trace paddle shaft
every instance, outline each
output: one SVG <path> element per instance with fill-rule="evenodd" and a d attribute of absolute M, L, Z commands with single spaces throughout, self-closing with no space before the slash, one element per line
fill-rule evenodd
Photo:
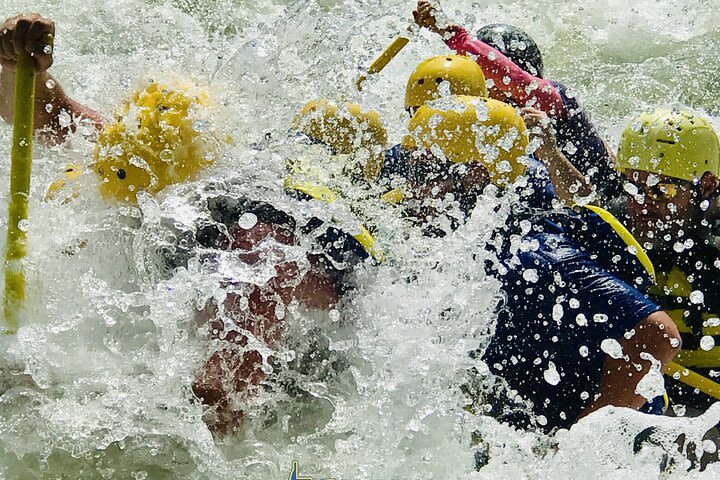
<path fill-rule="evenodd" d="M 11 154 L 10 190 L 9 200 L 5 267 L 4 330 L 6 334 L 13 334 L 17 331 L 19 313 L 24 304 L 25 294 L 25 277 L 23 263 L 27 253 L 27 232 L 28 206 L 32 152 L 33 129 L 35 94 L 35 75 L 33 59 L 29 53 L 24 52 L 19 55 L 16 68 L 13 131 Z"/>
<path fill-rule="evenodd" d="M 410 39 L 401 36 L 396 38 L 378 57 L 370 66 L 367 71 L 368 74 L 376 74 L 383 70 L 388 63 L 406 46 Z M 361 75 L 356 82 L 356 87 L 360 92 L 362 89 L 362 84 L 366 79 L 366 75 Z"/>

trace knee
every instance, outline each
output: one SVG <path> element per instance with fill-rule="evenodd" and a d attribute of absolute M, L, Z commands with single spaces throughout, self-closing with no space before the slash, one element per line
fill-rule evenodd
<path fill-rule="evenodd" d="M 677 327 L 671 318 L 663 310 L 652 314 L 640 321 L 635 328 L 636 334 L 638 337 L 636 343 L 640 350 L 648 353 L 664 364 L 669 363 L 680 350 L 681 346 L 681 337 Z"/>

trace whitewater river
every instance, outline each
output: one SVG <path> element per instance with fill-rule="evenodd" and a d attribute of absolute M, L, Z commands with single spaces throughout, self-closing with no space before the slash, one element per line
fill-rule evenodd
<path fill-rule="evenodd" d="M 41 201 L 47 186 L 68 162 L 90 163 L 93 145 L 79 134 L 58 148 L 36 147 L 31 200 L 28 307 L 18 336 L 3 338 L 0 347 L 0 479 L 288 479 L 295 459 L 303 477 L 340 479 L 593 479 L 720 478 L 720 465 L 690 472 L 684 454 L 671 454 L 673 466 L 661 474 L 664 451 L 673 452 L 672 440 L 682 433 L 696 440 L 720 418 L 716 409 L 699 418 L 664 418 L 606 410 L 551 438 L 516 431 L 463 409 L 466 372 L 484 367 L 466 354 L 482 343 L 499 297 L 498 284 L 483 273 L 480 244 L 504 216 L 491 199 L 482 202 L 472 221 L 449 239 L 426 239 L 414 233 L 405 238 L 396 216 L 369 209 L 389 259 L 380 267 L 359 269 L 359 286 L 338 310 L 325 316 L 289 312 L 288 342 L 275 354 L 286 365 L 318 348 L 342 361 L 289 372 L 306 393 L 295 397 L 274 390 L 249 401 L 245 427 L 236 436 L 214 438 L 203 423 L 201 406 L 192 400 L 190 385 L 207 352 L 193 319 L 197 304 L 218 294 L 217 280 L 193 263 L 170 278 L 158 274 L 153 254 L 164 241 L 157 233 L 163 218 L 183 224 L 193 221 L 185 200 L 196 185 L 173 189 L 155 199 L 143 198 L 139 210 L 102 203 L 89 178 L 77 200 L 67 205 Z M 344 96 L 380 111 L 394 143 L 398 143 L 407 118 L 402 105 L 406 78 L 419 60 L 448 50 L 436 35 L 412 32 L 412 41 L 379 77 L 368 80 L 361 95 L 352 88 L 358 74 L 392 39 L 411 25 L 410 1 L 132 0 L 0 0 L 0 17 L 36 10 L 57 22 L 55 74 L 71 96 L 109 116 L 136 82 L 178 73 L 208 84 L 219 100 L 212 122 L 235 138 L 232 148 L 204 177 L 236 177 L 271 200 L 280 196 L 285 159 L 297 148 L 284 139 L 290 121 L 305 101 L 320 96 Z M 472 30 L 492 21 L 518 24 L 532 34 L 545 54 L 546 75 L 572 87 L 614 148 L 622 130 L 635 111 L 658 106 L 690 106 L 720 127 L 720 14 L 717 0 L 548 0 L 458 1 L 443 2 L 448 17 Z M 658 425 L 662 444 L 633 455 L 633 440 L 638 431 Z M 489 451 L 489 464 L 476 472 L 472 435 L 478 431 Z M 9 158 L 10 126 L 0 126 L 0 158 Z M 0 192 L 7 192 L 9 162 L 0 162 Z M 1 193 L 0 205 L 5 213 L 7 194 Z"/>

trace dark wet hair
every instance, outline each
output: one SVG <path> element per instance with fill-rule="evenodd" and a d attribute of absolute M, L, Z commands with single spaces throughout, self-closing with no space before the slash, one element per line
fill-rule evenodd
<path fill-rule="evenodd" d="M 543 77 L 543 59 L 539 48 L 535 42 L 526 32 L 519 28 L 508 24 L 491 24 L 483 27 L 477 32 L 477 38 L 483 42 L 491 46 L 499 51 L 513 62 L 524 70 L 538 77 Z"/>
<path fill-rule="evenodd" d="M 354 265 L 368 258 L 369 254 L 356 239 L 349 234 L 328 224 L 320 219 L 313 217 L 301 225 L 292 216 L 268 203 L 243 197 L 236 197 L 225 194 L 207 197 L 207 205 L 212 221 L 199 225 L 197 231 L 197 243 L 205 248 L 217 248 L 223 244 L 223 239 L 226 235 L 227 228 L 237 223 L 242 215 L 249 213 L 256 215 L 258 221 L 279 226 L 291 233 L 307 236 L 321 251 L 320 260 L 333 280 L 337 291 L 342 295 L 351 288 L 348 276 Z M 299 199 L 309 200 L 304 194 L 297 192 Z"/>

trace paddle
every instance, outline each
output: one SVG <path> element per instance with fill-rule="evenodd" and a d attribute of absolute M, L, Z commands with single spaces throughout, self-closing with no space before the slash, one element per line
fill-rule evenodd
<path fill-rule="evenodd" d="M 405 47 L 409 41 L 408 38 L 400 36 L 395 39 L 378 57 L 370 66 L 367 70 L 367 74 L 369 75 L 378 73 L 383 70 L 388 63 Z M 364 75 L 360 75 L 356 83 L 356 87 L 358 91 L 362 91 L 362 83 L 368 78 Z"/>
<path fill-rule="evenodd" d="M 35 92 L 35 73 L 33 57 L 28 52 L 23 52 L 19 55 L 16 68 L 13 131 L 11 152 L 10 191 L 9 198 L 5 269 L 4 324 L 4 333 L 13 335 L 17 331 L 19 313 L 23 307 L 25 296 L 25 275 L 23 262 L 27 254 L 27 227 L 32 151 Z M 48 35 L 45 42 L 52 49 L 52 36 Z"/>

